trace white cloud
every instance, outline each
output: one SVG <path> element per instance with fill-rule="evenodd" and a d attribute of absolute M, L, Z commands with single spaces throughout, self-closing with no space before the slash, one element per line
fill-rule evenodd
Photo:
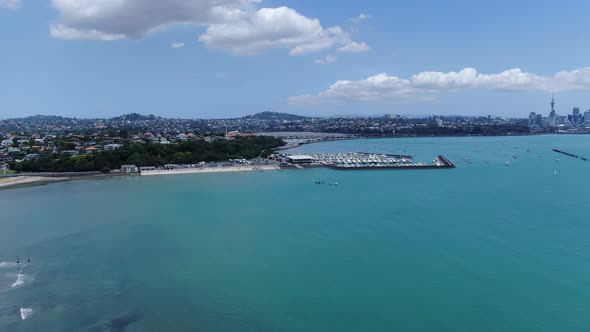
<path fill-rule="evenodd" d="M 357 17 L 347 20 L 354 24 L 358 24 L 365 20 L 369 19 L 370 17 L 370 15 L 362 13 L 357 16 Z"/>
<path fill-rule="evenodd" d="M 304 104 L 335 103 L 347 101 L 370 102 L 399 102 L 429 100 L 434 99 L 438 93 L 461 91 L 469 89 L 485 89 L 499 91 L 539 91 L 548 92 L 555 91 L 590 90 L 590 67 L 568 71 L 563 71 L 551 76 L 546 76 L 523 72 L 520 68 L 512 69 L 495 74 L 479 74 L 474 68 L 466 68 L 458 72 L 435 72 L 429 71 L 416 74 L 407 79 L 401 78 L 383 73 L 362 80 L 352 81 L 342 80 L 335 83 L 319 94 L 290 97 L 288 101 L 292 104 Z"/>
<path fill-rule="evenodd" d="M 50 35 L 56 38 L 68 40 L 91 40 L 110 41 L 117 40 L 125 38 L 125 35 L 121 34 L 115 34 L 107 33 L 94 29 L 80 29 L 72 28 L 66 25 L 60 24 L 52 24 L 50 27 Z"/>
<path fill-rule="evenodd" d="M 227 49 L 237 55 L 251 55 L 261 53 L 274 48 L 288 48 L 291 55 L 299 55 L 331 48 L 338 45 L 345 45 L 351 43 L 350 37 L 339 27 L 324 28 L 318 19 L 307 18 L 293 9 L 285 7 L 277 8 L 263 8 L 254 12 L 246 11 L 234 11 L 225 21 L 210 25 L 205 33 L 198 39 L 211 48 L 218 48 Z"/>
<path fill-rule="evenodd" d="M 317 59 L 313 62 L 316 64 L 329 64 L 334 62 L 338 59 L 335 56 L 331 55 L 326 55 L 325 57 L 320 59 Z"/>
<path fill-rule="evenodd" d="M 205 24 L 215 16 L 217 11 L 225 11 L 245 7 L 256 0 L 169 0 L 165 1 L 157 0 L 52 0 L 53 7 L 59 12 L 60 16 L 57 25 L 61 25 L 61 30 L 77 30 L 81 40 L 88 35 L 87 31 L 97 31 L 104 35 L 111 35 L 124 36 L 124 38 L 141 38 L 152 32 L 159 30 L 174 24 L 190 23 L 197 24 Z M 60 38 L 61 34 L 54 37 Z"/>
<path fill-rule="evenodd" d="M 13 9 L 19 9 L 22 5 L 22 4 L 21 0 L 0 0 L 0 8 Z"/>
<path fill-rule="evenodd" d="M 170 47 L 174 49 L 181 48 L 185 46 L 185 43 L 183 42 L 175 42 L 171 43 Z"/>
<path fill-rule="evenodd" d="M 369 51 L 371 50 L 370 46 L 369 46 L 365 43 L 350 42 L 343 46 L 337 49 L 340 51 L 345 52 L 364 52 Z"/>
<path fill-rule="evenodd" d="M 152 33 L 177 24 L 187 24 L 205 26 L 206 30 L 198 39 L 209 48 L 223 49 L 238 55 L 254 55 L 274 49 L 288 49 L 290 55 L 298 55 L 338 47 L 343 50 L 369 48 L 366 44 L 353 42 L 351 37 L 339 27 L 323 27 L 318 18 L 309 18 L 288 7 L 268 8 L 254 8 L 259 0 L 150 0 L 52 0 L 53 7 L 60 13 L 58 21 L 50 26 L 50 33 L 53 37 L 65 39 L 85 39 L 109 41 L 126 38 L 142 38 Z"/>

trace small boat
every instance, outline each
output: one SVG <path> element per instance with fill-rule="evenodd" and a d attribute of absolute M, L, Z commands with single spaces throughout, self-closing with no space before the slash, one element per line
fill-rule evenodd
<path fill-rule="evenodd" d="M 510 166 L 510 162 L 508 161 L 506 161 L 505 164 L 505 166 Z"/>
<path fill-rule="evenodd" d="M 554 173 L 554 175 L 557 175 L 557 170 L 555 168 Z"/>
<path fill-rule="evenodd" d="M 560 159 L 558 158 L 554 161 L 559 162 L 560 162 Z"/>
<path fill-rule="evenodd" d="M 511 156 L 515 159 L 517 159 L 519 157 L 515 155 Z"/>

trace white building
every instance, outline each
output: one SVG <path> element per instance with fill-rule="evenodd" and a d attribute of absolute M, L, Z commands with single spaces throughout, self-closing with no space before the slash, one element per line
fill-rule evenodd
<path fill-rule="evenodd" d="M 291 155 L 286 157 L 288 162 L 292 163 L 293 164 L 307 164 L 312 163 L 314 162 L 314 158 L 312 156 L 306 155 Z"/>
<path fill-rule="evenodd" d="M 121 172 L 124 173 L 135 173 L 139 171 L 138 167 L 135 165 L 122 165 L 121 168 Z"/>

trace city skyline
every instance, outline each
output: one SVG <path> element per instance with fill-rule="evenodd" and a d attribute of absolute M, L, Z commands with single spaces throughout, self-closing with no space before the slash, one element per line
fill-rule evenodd
<path fill-rule="evenodd" d="M 39 114 L 107 118 L 129 113 L 153 114 L 164 117 L 201 118 L 238 117 L 267 110 L 312 116 L 334 116 L 398 114 L 409 116 L 446 115 L 526 117 L 532 112 L 546 114 L 548 96 L 554 91 L 559 101 L 556 109 L 559 114 L 569 114 L 575 106 L 583 112 L 590 109 L 590 67 L 584 56 L 590 48 L 583 41 L 584 32 L 590 27 L 583 14 L 590 6 L 584 1 L 566 1 L 559 8 L 530 1 L 513 2 L 503 1 L 482 5 L 460 0 L 446 3 L 392 4 L 370 1 L 360 4 L 301 1 L 295 4 L 283 1 L 226 0 L 222 1 L 171 1 L 163 11 L 156 1 L 89 1 L 55 0 L 42 2 L 3 0 L 0 4 L 0 40 L 4 44 L 0 71 L 11 79 L 0 81 L 0 118 L 5 119 Z M 553 23 L 548 27 L 544 22 L 550 16 Z"/>

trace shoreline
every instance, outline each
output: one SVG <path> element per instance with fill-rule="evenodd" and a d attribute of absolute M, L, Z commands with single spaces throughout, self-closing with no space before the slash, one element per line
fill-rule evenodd
<path fill-rule="evenodd" d="M 387 139 L 422 138 L 449 138 L 478 137 L 522 137 L 531 136 L 554 135 L 590 135 L 590 133 L 528 133 L 524 134 L 511 134 L 489 135 L 398 135 L 385 135 L 365 136 L 352 136 L 355 135 L 357 134 L 350 134 L 351 136 L 353 137 L 346 138 L 328 139 L 317 141 L 301 142 L 280 147 L 274 148 L 273 151 L 283 151 L 298 148 L 307 145 L 327 142 L 366 139 Z"/>
<path fill-rule="evenodd" d="M 70 177 L 58 177 L 36 176 L 31 176 L 28 175 L 24 176 L 20 176 L 12 177 L 0 178 L 0 190 L 16 189 L 19 188 L 35 186 L 49 184 L 49 183 L 67 181 L 71 179 Z"/>
<path fill-rule="evenodd" d="M 40 186 L 53 183 L 70 181 L 92 179 L 103 179 L 121 176 L 130 176 L 130 174 L 84 174 L 66 173 L 62 175 L 54 172 L 52 175 L 44 175 L 41 173 L 37 175 L 34 173 L 29 173 L 25 175 L 13 175 L 5 177 L 0 176 L 0 191 Z"/>
<path fill-rule="evenodd" d="M 141 172 L 140 176 L 150 176 L 171 175 L 194 174 L 220 173 L 235 172 L 265 171 L 272 170 L 280 170 L 279 165 L 264 165 L 256 166 L 253 165 L 249 166 L 237 166 L 215 167 L 191 168 L 183 169 L 163 170 L 145 171 Z"/>
<path fill-rule="evenodd" d="M 192 168 L 186 169 L 165 170 L 145 171 L 141 173 L 133 173 L 129 174 L 125 173 L 105 174 L 80 175 L 76 176 L 69 176 L 65 174 L 62 176 L 47 176 L 30 174 L 24 175 L 12 175 L 9 177 L 0 177 L 0 191 L 46 185 L 46 184 L 69 181 L 93 179 L 101 179 L 124 176 L 150 176 L 171 175 L 194 174 L 226 173 L 260 171 L 280 170 L 279 165 L 262 165 L 258 166 L 241 166 Z"/>
<path fill-rule="evenodd" d="M 33 173 L 29 173 L 25 175 L 14 174 L 5 176 L 0 176 L 0 191 L 38 186 L 59 182 L 89 179 L 97 179 L 114 177 L 119 176 L 148 176 L 171 175 L 194 174 L 220 173 L 235 172 L 278 170 L 283 169 L 277 165 L 263 165 L 257 166 L 251 165 L 249 166 L 207 167 L 197 168 L 167 170 L 145 171 L 141 173 L 128 174 L 124 173 L 99 174 L 53 173 L 50 175 L 41 173 L 37 174 Z M 408 138 L 457 137 L 517 137 L 532 136 L 555 135 L 584 135 L 581 133 L 577 134 L 555 133 L 533 133 L 535 134 L 517 135 L 496 135 L 474 136 L 401 136 L 380 137 L 378 136 L 358 137 L 353 137 L 342 139 L 329 140 L 310 142 L 306 142 L 284 147 L 280 150 L 285 150 L 297 148 L 306 145 L 342 140 L 375 139 Z"/>

